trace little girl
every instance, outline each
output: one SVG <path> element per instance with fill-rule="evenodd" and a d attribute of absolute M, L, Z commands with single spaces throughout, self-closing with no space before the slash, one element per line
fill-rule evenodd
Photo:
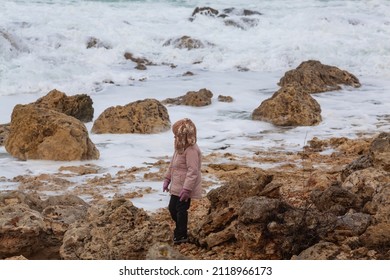
<path fill-rule="evenodd" d="M 186 118 L 173 123 L 172 130 L 175 138 L 174 145 L 175 150 L 167 171 L 163 185 L 163 191 L 171 194 L 169 205 L 169 211 L 173 220 L 176 225 L 174 232 L 174 244 L 182 243 L 188 241 L 187 229 L 188 219 L 188 210 L 190 206 L 191 199 L 201 198 L 201 152 L 197 144 L 196 127 L 190 119 Z M 168 184 L 171 184 L 170 189 Z"/>

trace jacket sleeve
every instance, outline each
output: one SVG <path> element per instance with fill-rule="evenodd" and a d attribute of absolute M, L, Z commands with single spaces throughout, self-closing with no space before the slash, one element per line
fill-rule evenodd
<path fill-rule="evenodd" d="M 196 183 L 200 172 L 199 167 L 200 159 L 199 154 L 196 149 L 187 149 L 186 158 L 187 171 L 185 179 L 183 186 L 183 188 L 192 191 L 194 188 Z"/>
<path fill-rule="evenodd" d="M 172 166 L 175 155 L 176 152 L 175 152 L 171 159 L 170 163 L 169 164 L 168 169 L 164 176 L 164 178 L 166 178 L 170 180 L 171 180 L 172 170 Z"/>

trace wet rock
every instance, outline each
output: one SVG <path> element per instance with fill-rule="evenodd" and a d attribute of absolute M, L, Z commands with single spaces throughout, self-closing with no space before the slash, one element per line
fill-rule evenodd
<path fill-rule="evenodd" d="M 255 109 L 252 114 L 252 119 L 255 120 L 267 121 L 279 126 L 311 126 L 319 124 L 322 121 L 320 104 L 303 89 L 297 86 L 287 85 L 279 90 L 270 98 L 263 101 L 258 108 Z"/>
<path fill-rule="evenodd" d="M 146 70 L 148 65 L 154 65 L 152 62 L 145 58 L 137 57 L 136 57 L 131 53 L 130 52 L 126 52 L 124 55 L 124 56 L 126 60 L 130 60 L 137 64 L 135 68 L 139 70 Z"/>
<path fill-rule="evenodd" d="M 164 42 L 163 46 L 172 46 L 179 49 L 185 49 L 189 50 L 203 48 L 207 46 L 212 46 L 214 45 L 206 41 L 205 43 L 200 40 L 199 40 L 186 35 L 178 38 L 174 38 L 170 39 L 165 42 Z"/>
<path fill-rule="evenodd" d="M 89 37 L 86 44 L 87 49 L 94 48 L 100 48 L 111 49 L 112 47 L 108 44 L 103 42 L 99 39 L 95 37 Z"/>
<path fill-rule="evenodd" d="M 169 98 L 162 101 L 163 104 L 184 105 L 189 106 L 200 107 L 210 105 L 212 102 L 213 93 L 209 90 L 205 88 L 204 88 L 197 91 L 190 91 L 186 93 L 186 95 L 175 98 Z"/>
<path fill-rule="evenodd" d="M 259 21 L 258 16 L 262 15 L 260 12 L 252 10 L 247 9 L 227 8 L 220 11 L 210 7 L 196 7 L 193 12 L 190 21 L 194 21 L 198 16 L 207 16 L 211 18 L 222 19 L 225 25 L 230 26 L 237 27 L 235 28 L 245 29 L 249 27 L 252 27 L 257 25 Z"/>
<path fill-rule="evenodd" d="M 92 128 L 92 132 L 97 134 L 108 133 L 116 133 L 120 134 L 127 133 L 136 133 L 147 134 L 158 133 L 166 131 L 170 128 L 170 121 L 167 109 L 164 105 L 157 100 L 153 99 L 144 99 L 146 100 L 141 100 L 130 103 L 124 106 L 119 106 L 107 108 L 95 121 Z"/>
<path fill-rule="evenodd" d="M 11 120 L 10 133 L 5 145 L 6 151 L 13 156 L 22 160 L 35 159 L 64 161 L 81 160 L 90 160 L 99 158 L 99 152 L 90 139 L 85 125 L 80 121 L 75 118 L 56 111 L 47 109 L 34 105 L 16 105 L 11 116 Z"/>
<path fill-rule="evenodd" d="M 230 96 L 219 95 L 218 97 L 218 101 L 220 102 L 224 102 L 229 103 L 233 102 L 233 98 Z"/>
<path fill-rule="evenodd" d="M 51 91 L 45 96 L 38 99 L 36 102 L 32 103 L 41 107 L 54 110 L 76 118 L 77 119 L 83 122 L 88 122 L 92 121 L 94 112 L 93 103 L 92 99 L 88 95 L 84 94 L 79 94 L 71 96 L 68 96 L 64 93 L 55 89 Z"/>
<path fill-rule="evenodd" d="M 341 70 L 337 67 L 325 65 L 318 61 L 310 60 L 301 63 L 296 69 L 288 71 L 280 80 L 278 84 L 279 86 L 283 87 L 287 85 L 294 84 L 301 86 L 306 91 L 309 93 L 317 93 L 342 89 L 341 88 L 340 84 L 354 87 L 356 88 L 361 86 L 359 80 L 352 74 L 344 70 Z"/>

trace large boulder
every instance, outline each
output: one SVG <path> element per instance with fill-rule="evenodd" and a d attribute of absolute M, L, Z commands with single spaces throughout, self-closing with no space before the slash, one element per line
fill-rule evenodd
<path fill-rule="evenodd" d="M 213 93 L 209 90 L 205 88 L 204 88 L 197 91 L 190 91 L 185 94 L 185 95 L 177 97 L 178 98 L 169 98 L 162 101 L 163 105 L 164 104 L 183 105 L 188 106 L 200 107 L 210 105 L 212 102 Z"/>
<path fill-rule="evenodd" d="M 31 105 L 15 105 L 11 118 L 10 133 L 5 144 L 5 147 L 8 153 L 15 157 L 23 160 L 34 159 L 63 161 L 82 160 L 90 160 L 99 158 L 99 152 L 89 137 L 88 132 L 84 124 L 75 118 L 56 111 L 29 104 Z"/>
<path fill-rule="evenodd" d="M 68 96 L 64 93 L 55 89 L 54 89 L 45 96 L 40 98 L 36 101 L 33 104 L 57 111 L 76 118 L 83 122 L 88 122 L 92 121 L 94 113 L 93 102 L 89 95 L 83 94 L 79 94 L 72 96 Z"/>
<path fill-rule="evenodd" d="M 298 84 L 306 91 L 310 93 L 317 93 L 341 89 L 340 84 L 351 86 L 356 88 L 361 86 L 359 80 L 352 74 L 344 70 L 341 70 L 337 67 L 325 65 L 318 61 L 310 60 L 301 63 L 297 68 L 289 71 L 281 78 L 278 84 L 279 86 L 283 87 L 290 84 Z"/>
<path fill-rule="evenodd" d="M 311 126 L 319 124 L 322 120 L 321 113 L 321 109 L 319 103 L 302 88 L 294 85 L 287 85 L 274 93 L 272 97 L 263 101 L 258 108 L 255 109 L 252 114 L 252 119 L 270 122 L 275 125 L 284 126 Z"/>
<path fill-rule="evenodd" d="M 170 126 L 170 121 L 168 112 L 165 106 L 155 99 L 146 99 L 144 100 L 136 101 L 123 106 L 118 106 L 107 108 L 95 121 L 92 128 L 92 132 L 97 134 L 110 133 L 122 134 L 127 133 L 133 133 L 150 134 L 163 132 L 169 130 Z"/>
<path fill-rule="evenodd" d="M 60 254 L 63 259 L 83 259 L 96 260 L 101 259 L 105 260 L 112 259 L 145 259 L 151 246 L 157 242 L 166 242 L 166 238 L 161 238 L 161 225 L 159 225 L 160 237 L 156 237 L 155 226 L 145 211 L 137 208 L 128 200 L 119 197 L 102 205 L 96 205 L 88 210 L 88 215 L 84 221 L 74 222 L 65 234 L 62 245 L 60 250 Z M 171 233 L 167 223 L 166 232 Z"/>
<path fill-rule="evenodd" d="M 22 255 L 29 258 L 36 259 L 44 259 L 59 258 L 59 248 L 62 243 L 63 236 L 70 225 L 78 220 L 84 220 L 89 206 L 84 201 L 77 197 L 72 195 L 67 195 L 53 196 L 46 200 L 41 200 L 35 193 L 29 194 L 17 191 L 0 193 L 0 259 L 10 257 Z"/>

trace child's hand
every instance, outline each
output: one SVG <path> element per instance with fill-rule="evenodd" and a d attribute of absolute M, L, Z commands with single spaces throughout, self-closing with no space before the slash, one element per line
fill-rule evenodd
<path fill-rule="evenodd" d="M 170 179 L 166 178 L 165 179 L 163 183 L 163 192 L 168 192 L 169 190 L 169 188 L 168 187 L 171 181 Z"/>
<path fill-rule="evenodd" d="M 182 189 L 179 195 L 180 201 L 184 201 L 186 202 L 190 197 L 190 191 L 186 189 Z"/>

